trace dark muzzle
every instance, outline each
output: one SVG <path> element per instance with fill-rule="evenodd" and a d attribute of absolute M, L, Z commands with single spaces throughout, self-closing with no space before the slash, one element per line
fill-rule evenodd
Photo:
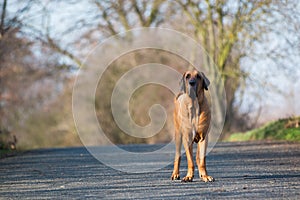
<path fill-rule="evenodd" d="M 196 80 L 194 79 L 190 79 L 189 81 L 189 85 L 194 86 L 196 85 Z"/>

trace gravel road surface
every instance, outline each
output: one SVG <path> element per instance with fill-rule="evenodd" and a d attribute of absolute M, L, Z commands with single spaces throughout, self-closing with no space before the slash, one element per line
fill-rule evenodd
<path fill-rule="evenodd" d="M 194 182 L 184 183 L 180 181 L 170 181 L 172 171 L 172 159 L 168 166 L 155 172 L 138 174 L 121 172 L 106 166 L 90 155 L 84 147 L 53 149 L 34 150 L 12 157 L 5 158 L 0 160 L 0 199 L 300 199 L 300 143 L 276 142 L 246 142 L 242 143 L 218 143 L 210 153 L 207 160 L 208 173 L 216 179 L 213 183 L 205 183 L 200 180 L 196 169 Z M 156 145 L 131 145 L 125 147 L 133 151 L 152 148 Z M 182 157 L 181 176 L 185 174 L 187 165 L 185 157 Z M 126 165 L 133 165 L 130 161 Z"/>

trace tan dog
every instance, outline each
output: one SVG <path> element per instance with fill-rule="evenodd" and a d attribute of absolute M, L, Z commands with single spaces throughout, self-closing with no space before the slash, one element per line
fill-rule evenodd
<path fill-rule="evenodd" d="M 188 71 L 184 73 L 181 82 L 182 91 L 176 96 L 175 101 L 174 121 L 175 129 L 175 135 L 176 151 L 174 165 L 174 169 L 171 178 L 173 180 L 180 180 L 179 168 L 181 157 L 181 145 L 183 143 L 186 154 L 188 165 L 187 175 L 181 180 L 184 182 L 192 182 L 194 175 L 193 148 L 193 142 L 198 143 L 196 158 L 196 162 L 198 166 L 199 174 L 200 178 L 206 182 L 215 180 L 212 177 L 207 175 L 206 166 L 206 152 L 208 140 L 207 134 L 209 131 L 211 116 L 210 109 L 206 98 L 204 94 L 204 89 L 207 90 L 210 82 L 204 74 L 205 73 L 194 70 L 192 71 Z"/>

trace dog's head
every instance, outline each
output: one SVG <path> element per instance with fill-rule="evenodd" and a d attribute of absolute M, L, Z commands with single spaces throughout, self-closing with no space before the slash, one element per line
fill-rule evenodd
<path fill-rule="evenodd" d="M 204 89 L 207 90 L 210 83 L 210 82 L 203 72 L 200 72 L 196 70 L 192 70 L 194 71 L 186 71 L 183 75 L 182 79 L 181 80 L 181 91 L 185 93 L 189 94 L 190 97 L 196 97 L 202 92 L 203 94 Z"/>

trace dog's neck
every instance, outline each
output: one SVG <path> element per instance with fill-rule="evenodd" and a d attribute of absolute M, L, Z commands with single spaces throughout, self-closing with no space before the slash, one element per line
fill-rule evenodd
<path fill-rule="evenodd" d="M 192 101 L 198 101 L 199 105 L 201 105 L 203 103 L 204 99 L 204 92 L 203 88 L 202 91 L 198 92 L 200 91 L 195 91 L 195 89 L 193 88 L 189 88 L 188 92 L 187 93 L 189 97 L 190 97 Z"/>
<path fill-rule="evenodd" d="M 188 94 L 188 95 L 192 100 L 193 101 L 197 99 L 198 97 L 197 98 L 197 93 L 195 89 L 191 87 L 189 87 Z"/>
<path fill-rule="evenodd" d="M 199 103 L 198 96 L 195 90 L 191 88 L 188 93 L 188 95 L 190 99 L 189 112 L 190 112 L 189 117 L 190 115 L 190 121 L 192 126 L 193 132 L 193 138 L 196 131 L 197 126 L 200 112 L 200 108 Z"/>

